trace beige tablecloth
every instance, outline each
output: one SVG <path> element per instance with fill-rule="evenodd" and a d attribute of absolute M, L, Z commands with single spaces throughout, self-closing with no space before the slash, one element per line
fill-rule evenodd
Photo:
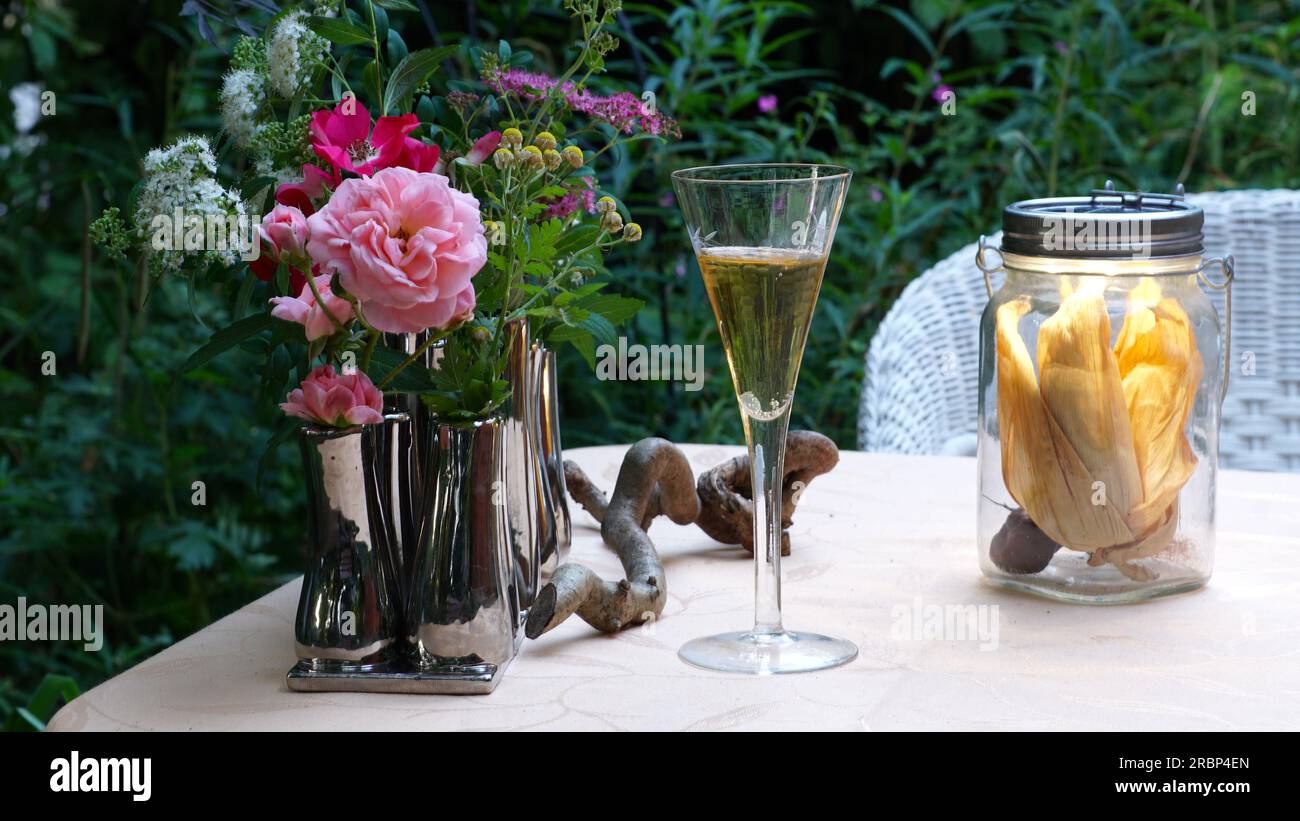
<path fill-rule="evenodd" d="M 1003 591 L 981 582 L 974 549 L 975 463 L 971 459 L 845 453 L 838 467 L 805 490 L 792 533 L 793 554 L 783 562 L 786 626 L 844 635 L 859 644 L 860 657 L 845 668 L 797 676 L 754 678 L 701 671 L 679 662 L 675 650 L 690 637 L 747 626 L 752 616 L 752 561 L 741 549 L 718 546 L 697 529 L 659 519 L 650 531 L 665 560 L 670 599 L 662 622 L 607 637 L 575 619 L 523 648 L 494 694 L 468 697 L 289 692 L 283 677 L 294 661 L 292 623 L 299 582 L 289 583 L 76 699 L 53 718 L 49 729 L 283 730 L 640 729 L 1119 729 L 1123 730 L 1300 728 L 1300 476 L 1226 471 L 1220 475 L 1218 561 L 1214 577 L 1203 591 L 1132 606 L 1076 607 Z M 996 616 L 997 639 L 924 638 L 926 607 L 973 604 Z M 622 573 L 586 513 L 572 505 L 575 524 L 573 555 L 613 579 Z M 624 447 L 600 447 L 568 452 L 606 489 L 612 489 Z M 686 446 L 697 474 L 740 451 L 732 447 Z"/>

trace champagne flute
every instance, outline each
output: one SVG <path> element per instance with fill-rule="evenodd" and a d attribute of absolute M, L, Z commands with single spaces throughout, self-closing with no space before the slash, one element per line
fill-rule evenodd
<path fill-rule="evenodd" d="M 785 442 L 798 373 L 826 262 L 851 176 L 849 169 L 836 166 L 801 164 L 748 164 L 691 168 L 672 173 L 672 180 L 719 328 L 740 409 L 751 465 L 751 483 L 754 506 L 755 614 L 753 629 L 699 638 L 686 643 L 678 653 L 685 662 L 709 669 L 757 674 L 803 672 L 837 666 L 855 659 L 858 649 L 847 640 L 783 628 L 780 589 L 782 529 L 782 483 Z"/>

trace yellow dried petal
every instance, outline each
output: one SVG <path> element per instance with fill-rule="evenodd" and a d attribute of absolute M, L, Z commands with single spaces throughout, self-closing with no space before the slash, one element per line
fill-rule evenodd
<path fill-rule="evenodd" d="M 1129 522 L 1135 533 L 1142 534 L 1163 523 L 1179 492 L 1195 470 L 1197 461 L 1184 432 L 1204 369 L 1189 319 L 1175 299 L 1163 298 L 1156 280 L 1147 278 L 1130 292 L 1128 310 L 1114 349 L 1121 373 L 1127 412 L 1130 418 L 1137 461 L 1143 484 L 1143 501 L 1130 511 Z"/>
<path fill-rule="evenodd" d="M 1044 533 L 1061 544 L 1075 549 L 1088 550 L 1130 542 L 1133 537 L 1121 514 L 1113 505 L 1093 505 L 1093 479 L 1059 426 L 1053 420 L 1041 398 L 1031 359 L 1017 325 L 1031 307 L 1025 298 L 1002 304 L 996 312 L 997 400 L 1003 481 L 1009 492 Z"/>
<path fill-rule="evenodd" d="M 1123 515 L 1143 501 L 1143 491 L 1119 369 L 1110 344 L 1110 327 L 1101 282 L 1086 282 L 1063 302 L 1056 313 L 1041 325 L 1038 340 L 1038 371 L 1043 404 L 1093 480 L 1103 482 L 1105 505 Z M 1131 533 L 1119 542 L 1132 540 Z"/>

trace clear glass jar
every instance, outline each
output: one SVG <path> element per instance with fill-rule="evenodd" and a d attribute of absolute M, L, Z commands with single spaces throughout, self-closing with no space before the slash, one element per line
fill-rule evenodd
<path fill-rule="evenodd" d="M 1219 415 L 1225 377 L 1226 345 L 1218 315 L 1202 286 L 1227 287 L 1231 280 L 1231 259 L 1221 261 L 1226 280 L 1219 286 L 1209 279 L 1200 252 L 1200 209 L 1181 205 L 1180 211 L 1195 210 L 1195 242 L 1167 246 L 1189 252 L 1170 256 L 1092 256 L 1086 247 L 1062 256 L 1021 232 L 1005 214 L 1001 256 L 1006 278 L 984 311 L 981 327 L 978 457 L 979 467 L 978 540 L 981 571 L 993 583 L 1063 600 L 1085 603 L 1124 603 L 1202 587 L 1212 573 L 1215 548 L 1214 524 Z M 982 246 L 979 265 L 989 273 Z"/>

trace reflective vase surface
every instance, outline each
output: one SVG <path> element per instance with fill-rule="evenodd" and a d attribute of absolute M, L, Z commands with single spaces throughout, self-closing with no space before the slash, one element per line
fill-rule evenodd
<path fill-rule="evenodd" d="M 539 573 L 539 587 L 547 582 L 554 571 L 567 557 L 572 539 L 571 521 L 567 503 L 567 489 L 565 484 L 559 422 L 559 408 L 556 354 L 539 343 L 532 345 L 532 393 L 528 407 L 537 414 L 531 426 L 537 447 L 536 460 L 539 477 L 539 520 L 543 521 L 544 537 L 540 542 L 542 551 Z"/>
<path fill-rule="evenodd" d="M 302 586 L 295 623 L 295 649 L 301 665 L 320 672 L 364 672 L 393 661 L 401 628 L 396 569 L 397 532 L 389 504 L 389 486 L 393 473 L 396 444 L 410 421 L 405 414 L 388 414 L 382 423 L 343 429 L 308 426 L 300 430 L 299 441 L 305 469 L 309 516 L 308 563 Z"/>
<path fill-rule="evenodd" d="M 423 513 L 407 610 L 406 628 L 411 661 L 421 674 L 495 681 L 515 653 L 522 635 L 513 548 L 507 534 L 507 517 L 502 490 L 505 427 L 500 417 L 469 424 L 436 424 L 431 430 L 421 505 Z"/>

